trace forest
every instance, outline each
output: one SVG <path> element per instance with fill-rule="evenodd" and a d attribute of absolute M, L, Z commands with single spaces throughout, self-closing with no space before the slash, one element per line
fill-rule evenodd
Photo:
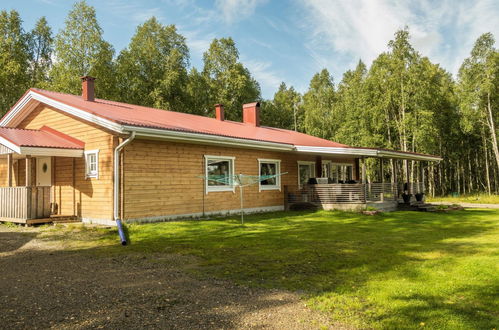
<path fill-rule="evenodd" d="M 203 68 L 191 66 L 187 42 L 174 25 L 164 25 L 153 17 L 138 26 L 127 47 L 118 52 L 103 37 L 103 31 L 97 20 L 95 9 L 84 1 L 76 2 L 68 14 L 63 28 L 55 34 L 45 18 L 41 17 L 31 31 L 25 31 L 20 13 L 14 11 L 0 11 L 0 111 L 2 115 L 31 87 L 75 94 L 81 93 L 80 75 L 97 76 L 96 93 L 99 98 L 213 117 L 213 104 L 224 104 L 227 120 L 241 120 L 242 104 L 260 100 L 262 105 L 261 116 L 262 125 L 294 130 L 354 146 L 373 147 L 440 155 L 444 160 L 437 164 L 410 163 L 410 175 L 419 175 L 418 166 L 424 166 L 429 192 L 433 195 L 485 193 L 499 194 L 499 153 L 497 140 L 499 119 L 499 51 L 495 46 L 494 36 L 489 32 L 479 36 L 469 54 L 462 64 L 456 77 L 417 51 L 410 43 L 410 30 L 406 28 L 396 31 L 386 51 L 369 64 L 359 61 L 355 68 L 334 79 L 327 68 L 314 74 L 304 95 L 282 81 L 272 99 L 262 99 L 259 84 L 240 60 L 235 41 L 229 37 L 213 39 L 203 56 Z M 379 167 L 374 160 L 368 160 L 368 180 L 378 176 Z"/>

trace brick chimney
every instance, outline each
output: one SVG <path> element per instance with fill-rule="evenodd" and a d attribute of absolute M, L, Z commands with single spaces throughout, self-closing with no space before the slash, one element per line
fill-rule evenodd
<path fill-rule="evenodd" d="M 243 107 L 243 123 L 258 127 L 259 125 L 260 127 L 260 103 L 258 102 L 253 102 L 255 103 L 244 104 Z"/>
<path fill-rule="evenodd" d="M 80 78 L 82 82 L 82 96 L 83 100 L 93 102 L 95 98 L 94 87 L 94 82 L 96 78 L 89 76 L 82 76 L 84 77 L 80 77 Z"/>
<path fill-rule="evenodd" d="M 215 104 L 215 115 L 216 119 L 220 121 L 224 121 L 225 120 L 224 113 L 224 108 L 222 104 Z"/>

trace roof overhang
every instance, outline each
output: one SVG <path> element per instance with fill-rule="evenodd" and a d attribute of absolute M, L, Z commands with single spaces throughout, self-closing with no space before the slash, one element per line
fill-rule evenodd
<path fill-rule="evenodd" d="M 70 157 L 83 157 L 83 149 L 56 148 L 46 147 L 20 146 L 16 144 L 1 136 L 0 137 L 0 155 L 13 154 L 21 155 L 38 156 L 47 156 Z"/>
<path fill-rule="evenodd" d="M 294 145 L 256 140 L 245 139 L 216 135 L 179 131 L 131 126 L 123 126 L 124 131 L 135 132 L 137 138 L 157 139 L 162 140 L 179 141 L 187 143 L 195 143 L 227 146 L 260 149 L 280 151 L 294 151 Z"/>
<path fill-rule="evenodd" d="M 314 154 L 343 156 L 366 157 L 400 159 L 423 161 L 440 161 L 443 159 L 438 156 L 419 154 L 413 153 L 379 149 L 363 148 L 341 147 L 322 147 L 300 146 L 296 146 L 295 148 L 297 152 Z"/>
<path fill-rule="evenodd" d="M 9 127 L 15 127 L 37 106 L 41 103 L 43 103 L 55 108 L 68 114 L 108 129 L 117 133 L 123 133 L 122 125 L 88 112 L 55 100 L 40 94 L 33 90 L 29 90 L 0 121 L 0 126 Z"/>

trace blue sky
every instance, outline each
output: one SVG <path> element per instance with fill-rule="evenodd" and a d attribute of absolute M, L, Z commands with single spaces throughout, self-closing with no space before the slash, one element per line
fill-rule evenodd
<path fill-rule="evenodd" d="M 261 86 L 263 98 L 271 98 L 282 80 L 302 92 L 306 90 L 311 77 L 322 68 L 328 68 L 337 83 L 345 71 L 353 68 L 360 58 L 368 64 L 380 53 L 387 49 L 387 44 L 396 30 L 407 25 L 412 35 L 412 42 L 416 49 L 455 75 L 462 60 L 467 57 L 476 38 L 484 32 L 492 32 L 499 40 L 499 1 L 495 0 L 444 0 L 440 1 L 424 0 L 418 1 L 384 0 L 284 0 L 279 1 L 263 0 L 221 0 L 209 1 L 175 0 L 86 0 L 90 5 L 94 6 L 106 40 L 113 44 L 117 52 L 126 47 L 137 26 L 153 15 L 165 24 L 174 24 L 186 38 L 191 52 L 191 65 L 202 68 L 202 54 L 208 47 L 211 39 L 229 36 L 233 37 L 240 52 L 241 61 L 248 67 Z M 45 15 L 55 33 L 63 27 L 65 18 L 74 1 L 65 0 L 2 0 L 0 9 L 17 9 L 23 18 L 26 29 L 31 29 L 38 18 Z"/>

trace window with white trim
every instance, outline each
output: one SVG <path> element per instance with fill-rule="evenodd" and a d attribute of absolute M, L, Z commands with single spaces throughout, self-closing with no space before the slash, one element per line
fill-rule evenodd
<path fill-rule="evenodd" d="M 298 161 L 298 183 L 300 187 L 308 183 L 309 179 L 315 177 L 315 162 L 311 161 Z"/>
<path fill-rule="evenodd" d="M 89 151 L 85 151 L 85 158 L 86 178 L 98 178 L 99 172 L 99 150 L 87 150 Z"/>
<path fill-rule="evenodd" d="M 205 155 L 205 171 L 206 193 L 210 192 L 223 191 L 234 191 L 233 174 L 234 176 L 234 163 L 235 157 L 217 156 L 213 156 Z"/>
<path fill-rule="evenodd" d="M 280 167 L 280 160 L 268 159 L 258 159 L 259 165 L 259 172 L 260 180 L 259 187 L 260 191 L 265 190 L 281 190 L 280 175 L 281 174 Z"/>

